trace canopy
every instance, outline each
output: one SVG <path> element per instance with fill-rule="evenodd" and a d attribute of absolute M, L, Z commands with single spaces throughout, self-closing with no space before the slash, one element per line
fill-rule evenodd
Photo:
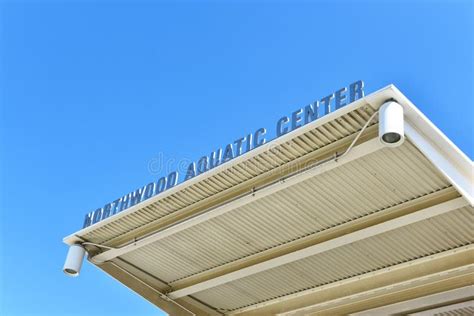
<path fill-rule="evenodd" d="M 474 312 L 471 302 L 474 264 L 473 163 L 424 116 L 395 86 L 390 85 L 177 186 L 111 217 L 78 231 L 63 240 L 68 244 L 82 243 L 89 253 L 89 261 L 152 303 L 172 315 L 326 315 L 343 314 L 370 315 L 408 313 Z M 387 147 L 379 140 L 377 111 L 389 99 L 403 106 L 405 141 L 398 147 Z"/>

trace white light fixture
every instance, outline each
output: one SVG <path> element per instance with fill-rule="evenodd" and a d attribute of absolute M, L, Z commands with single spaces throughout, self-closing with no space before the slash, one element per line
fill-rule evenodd
<path fill-rule="evenodd" d="M 382 144 L 389 147 L 396 147 L 401 145 L 404 141 L 405 136 L 404 133 L 404 114 L 403 107 L 399 104 L 391 100 L 384 103 L 379 110 L 379 139 Z"/>
<path fill-rule="evenodd" d="M 75 277 L 79 275 L 83 261 L 84 256 L 85 254 L 85 250 L 83 246 L 79 244 L 75 244 L 70 246 L 66 259 L 63 269 L 63 272 L 68 275 L 72 277 Z"/>

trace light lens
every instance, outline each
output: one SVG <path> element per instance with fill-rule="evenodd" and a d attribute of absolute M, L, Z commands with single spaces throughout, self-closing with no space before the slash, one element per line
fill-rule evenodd
<path fill-rule="evenodd" d="M 400 134 L 391 132 L 389 133 L 387 133 L 382 136 L 383 141 L 387 143 L 394 144 L 392 143 L 397 143 L 401 138 Z"/>

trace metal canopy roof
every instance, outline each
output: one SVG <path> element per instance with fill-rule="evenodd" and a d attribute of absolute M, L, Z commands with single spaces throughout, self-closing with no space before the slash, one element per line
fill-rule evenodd
<path fill-rule="evenodd" d="M 66 237 L 67 245 L 86 241 L 90 261 L 171 315 L 221 315 L 228 314 L 259 315 L 289 314 L 293 315 L 324 314 L 370 313 L 386 306 L 385 313 L 401 311 L 400 301 L 414 307 L 404 313 L 420 312 L 440 307 L 428 304 L 436 294 L 436 302 L 450 303 L 455 291 L 473 284 L 474 250 L 473 164 L 395 88 L 391 85 L 214 169 L 179 185 L 131 208 Z M 390 98 L 404 106 L 406 143 L 396 148 L 386 148 L 377 139 L 378 119 L 373 120 L 350 151 L 339 159 L 330 159 L 337 153 L 344 152 L 371 116 Z M 469 310 L 469 304 L 459 305 L 459 297 L 451 310 Z M 469 296 L 464 295 L 462 301 L 468 302 Z M 451 311 L 447 307 L 439 313 Z"/>

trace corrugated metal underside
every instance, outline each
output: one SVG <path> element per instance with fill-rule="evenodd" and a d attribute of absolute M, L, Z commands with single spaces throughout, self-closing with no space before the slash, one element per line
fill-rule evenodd
<path fill-rule="evenodd" d="M 173 286 L 174 282 L 205 271 L 296 240 L 311 235 L 315 235 L 328 229 L 383 210 L 446 188 L 450 185 L 435 169 L 429 161 L 410 143 L 406 142 L 403 146 L 395 149 L 383 149 L 347 164 L 255 201 L 213 219 L 180 232 L 120 257 Z"/>
<path fill-rule="evenodd" d="M 356 242 L 276 268 L 194 294 L 193 296 L 209 305 L 224 311 L 230 311 L 249 306 L 286 295 L 313 288 L 423 257 L 473 243 L 474 235 L 472 228 L 474 217 L 473 208 L 465 207 L 454 211 L 373 237 Z"/>
<path fill-rule="evenodd" d="M 472 306 L 462 307 L 448 311 L 441 312 L 437 313 L 434 313 L 433 316 L 470 316 L 474 315 L 474 301 L 471 302 Z"/>
<path fill-rule="evenodd" d="M 310 130 L 280 145 L 276 145 L 271 149 L 260 154 L 252 156 L 240 163 L 225 169 L 192 185 L 184 185 L 182 190 L 172 194 L 134 212 L 80 236 L 85 240 L 100 244 L 104 244 L 126 233 L 138 231 L 144 226 L 157 221 L 184 208 L 191 207 L 196 203 L 212 198 L 217 194 L 231 189 L 238 185 L 255 178 L 306 155 L 319 151 L 334 143 L 358 132 L 374 112 L 372 107 L 365 105 L 320 126 Z M 378 119 L 374 119 L 371 125 L 376 124 Z"/>

